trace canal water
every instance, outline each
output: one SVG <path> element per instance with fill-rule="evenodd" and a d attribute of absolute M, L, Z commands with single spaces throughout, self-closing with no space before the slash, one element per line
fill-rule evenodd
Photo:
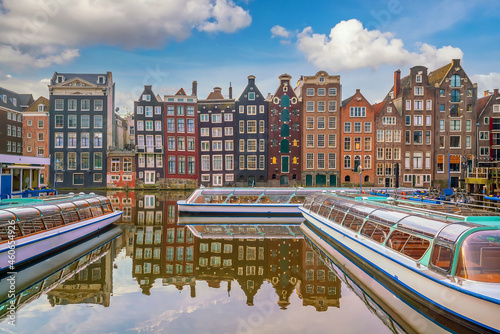
<path fill-rule="evenodd" d="M 123 216 L 114 228 L 20 271 L 16 275 L 16 297 L 9 297 L 4 278 L 0 284 L 2 300 L 0 332 L 11 333 L 277 333 L 387 333 L 402 331 L 385 310 L 342 272 L 340 263 L 334 272 L 334 263 L 300 232 L 299 226 L 273 226 L 273 233 L 263 234 L 259 226 L 242 226 L 237 238 L 227 232 L 224 226 L 214 226 L 199 238 L 192 233 L 189 227 L 178 225 L 176 200 L 188 198 L 189 192 L 111 192 L 107 193 L 114 207 L 123 211 Z M 12 301 L 18 308 L 10 319 L 8 307 Z"/>

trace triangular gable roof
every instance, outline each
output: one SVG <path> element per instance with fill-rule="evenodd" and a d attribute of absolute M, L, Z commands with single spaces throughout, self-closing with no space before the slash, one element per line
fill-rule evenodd
<path fill-rule="evenodd" d="M 494 95 L 488 95 L 477 100 L 476 109 L 479 116 L 481 116 L 492 97 Z"/>
<path fill-rule="evenodd" d="M 224 98 L 221 93 L 222 92 L 211 92 L 207 98 L 207 100 L 217 100 L 224 99 Z"/>
<path fill-rule="evenodd" d="M 350 102 L 350 100 L 355 96 L 353 95 L 349 97 L 342 101 L 342 106 L 344 106 Z"/>
<path fill-rule="evenodd" d="M 178 95 L 187 96 L 187 95 L 182 87 L 175 95 Z"/>
<path fill-rule="evenodd" d="M 448 73 L 454 64 L 451 62 L 431 72 L 428 76 L 428 78 L 430 85 L 441 84 L 441 83 Z"/>
<path fill-rule="evenodd" d="M 74 87 L 73 83 L 78 82 L 84 83 L 86 86 L 93 87 L 98 87 L 99 85 L 95 83 L 93 83 L 87 80 L 77 76 L 62 82 L 54 84 L 54 86 L 63 87 L 70 86 L 70 84 Z"/>
<path fill-rule="evenodd" d="M 38 105 L 43 104 L 46 106 L 46 111 L 50 110 L 49 109 L 49 100 L 46 98 L 42 96 L 39 97 L 39 98 L 32 103 L 31 103 L 29 107 L 28 107 L 23 111 L 38 111 Z"/>
<path fill-rule="evenodd" d="M 374 113 L 375 116 L 378 116 L 382 110 L 386 103 L 385 99 L 384 101 L 381 102 L 373 105 L 372 106 Z"/>

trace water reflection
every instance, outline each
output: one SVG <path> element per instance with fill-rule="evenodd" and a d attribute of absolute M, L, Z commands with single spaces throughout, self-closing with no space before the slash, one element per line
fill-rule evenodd
<path fill-rule="evenodd" d="M 114 241 L 121 233 L 120 228 L 114 227 L 90 239 L 79 243 L 56 254 L 19 271 L 14 275 L 7 275 L 0 280 L 0 319 L 8 319 L 14 304 L 16 312 L 46 293 L 51 305 L 75 303 L 94 303 L 109 306 L 111 291 L 111 277 L 115 246 Z M 10 282 L 13 278 L 15 283 L 15 293 L 11 293 L 14 289 L 10 289 Z"/>
<path fill-rule="evenodd" d="M 302 300 L 304 306 L 313 306 L 318 311 L 324 311 L 331 307 L 339 307 L 341 294 L 340 281 L 317 257 L 306 245 L 297 226 L 256 226 L 252 225 L 236 226 L 213 225 L 211 230 L 204 227 L 185 227 L 177 224 L 177 200 L 188 198 L 189 192 L 164 192 L 157 193 L 107 193 L 113 205 L 122 210 L 131 205 L 130 215 L 136 214 L 130 221 L 128 214 L 124 214 L 124 220 L 134 222 L 133 231 L 124 232 L 128 241 L 127 252 L 133 259 L 133 276 L 140 286 L 143 294 L 150 295 L 153 284 L 157 279 L 161 279 L 164 286 L 173 285 L 179 290 L 189 287 L 191 297 L 196 297 L 196 281 L 205 281 L 211 288 L 220 288 L 225 281 L 229 295 L 236 282 L 245 293 L 247 305 L 254 306 L 254 299 L 265 281 L 274 287 L 276 303 L 284 310 L 291 304 L 290 297 L 295 292 Z M 195 237 L 193 231 L 200 237 Z"/>

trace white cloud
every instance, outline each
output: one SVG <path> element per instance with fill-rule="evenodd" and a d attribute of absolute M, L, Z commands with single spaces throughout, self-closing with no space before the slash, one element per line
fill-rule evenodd
<path fill-rule="evenodd" d="M 482 97 L 483 95 L 483 91 L 487 90 L 491 91 L 494 89 L 500 88 L 500 73 L 492 72 L 488 74 L 482 74 L 472 75 L 471 78 L 472 81 L 477 83 L 478 85 L 478 97 Z"/>
<path fill-rule="evenodd" d="M 8 89 L 17 93 L 26 94 L 33 94 L 33 96 L 36 100 L 40 95 L 48 98 L 48 89 L 47 85 L 49 84 L 51 78 L 46 78 L 39 80 L 32 80 L 26 79 L 12 75 L 8 74 L 9 75 L 0 75 L 0 87 L 8 88 Z"/>
<path fill-rule="evenodd" d="M 189 37 L 193 29 L 213 33 L 220 32 L 231 33 L 251 25 L 251 17 L 248 11 L 237 5 L 231 0 L 122 0 L 116 1 L 104 0 L 80 1 L 58 0 L 22 0 L 5 0 L 0 2 L 0 46 L 9 57 L 18 56 L 21 64 L 33 60 L 32 67 L 45 67 L 73 59 L 79 55 L 76 47 L 103 44 L 131 49 L 136 48 L 158 48 L 173 40 L 181 41 Z M 4 58 L 0 56 L 0 64 L 4 62 Z"/>
<path fill-rule="evenodd" d="M 71 61 L 80 55 L 78 49 L 69 49 L 53 54 L 43 54 L 33 55 L 29 52 L 23 53 L 23 52 L 8 45 L 0 45 L 0 62 L 3 64 L 15 69 L 24 69 L 28 67 L 41 68 L 49 67 L 54 64 L 60 65 Z"/>
<path fill-rule="evenodd" d="M 332 28 L 329 36 L 313 33 L 312 27 L 308 27 L 298 34 L 297 44 L 298 49 L 304 53 L 309 62 L 320 68 L 333 71 L 348 70 L 366 67 L 376 68 L 382 64 L 401 65 L 422 65 L 427 66 L 431 69 L 442 65 L 454 58 L 462 58 L 463 52 L 458 48 L 447 46 L 440 48 L 424 43 L 419 46 L 418 52 L 411 52 L 406 49 L 402 40 L 396 38 L 390 33 L 386 33 L 376 30 L 366 30 L 360 21 L 352 19 L 348 21 L 342 21 Z"/>
<path fill-rule="evenodd" d="M 279 25 L 276 25 L 271 28 L 271 30 L 272 38 L 279 37 L 287 39 L 291 37 L 291 33 L 285 28 Z"/>

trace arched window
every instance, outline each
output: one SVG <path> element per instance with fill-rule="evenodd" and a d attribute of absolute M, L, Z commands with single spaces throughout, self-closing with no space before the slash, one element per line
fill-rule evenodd
<path fill-rule="evenodd" d="M 346 176 L 345 177 L 345 182 L 350 182 L 350 176 L 348 175 Z"/>
<path fill-rule="evenodd" d="M 460 117 L 460 110 L 458 105 L 452 105 L 451 109 L 450 110 L 450 116 L 453 117 Z"/>
<path fill-rule="evenodd" d="M 371 169 L 371 156 L 368 155 L 364 157 L 364 168 L 367 169 Z"/>
<path fill-rule="evenodd" d="M 290 130 L 289 125 L 285 124 L 284 123 L 281 127 L 281 136 L 284 137 L 289 137 L 290 135 Z"/>
<path fill-rule="evenodd" d="M 361 156 L 357 155 L 354 158 L 354 170 L 355 172 L 359 172 L 358 168 L 361 164 Z"/>
<path fill-rule="evenodd" d="M 344 157 L 344 168 L 349 169 L 351 168 L 351 157 L 347 155 L 347 156 Z"/>
<path fill-rule="evenodd" d="M 290 121 L 290 113 L 288 109 L 283 109 L 281 112 L 281 116 L 280 120 L 283 122 L 287 122 Z"/>
<path fill-rule="evenodd" d="M 450 80 L 451 82 L 451 87 L 460 87 L 461 85 L 461 77 L 458 75 L 452 75 Z"/>
<path fill-rule="evenodd" d="M 272 174 L 272 179 L 275 180 L 276 178 L 276 174 Z"/>
<path fill-rule="evenodd" d="M 456 90 L 452 90 L 451 95 L 451 102 L 459 102 L 461 101 L 460 92 L 459 90 L 455 89 Z"/>
<path fill-rule="evenodd" d="M 281 107 L 290 107 L 290 99 L 287 95 L 283 95 L 281 98 L 280 108 Z"/>
<path fill-rule="evenodd" d="M 286 175 L 282 175 L 280 178 L 280 185 L 288 185 L 288 176 Z"/>
<path fill-rule="evenodd" d="M 293 180 L 296 180 L 297 179 L 297 175 L 295 174 L 293 174 L 292 177 Z"/>
<path fill-rule="evenodd" d="M 299 126 L 297 125 L 299 124 L 295 123 L 292 125 L 292 130 L 294 131 L 298 131 Z"/>
<path fill-rule="evenodd" d="M 297 157 L 293 157 L 292 159 L 292 163 L 295 164 L 299 163 L 298 162 L 298 161 Z"/>
<path fill-rule="evenodd" d="M 276 157 L 272 157 L 272 164 L 276 164 L 277 162 L 277 161 Z"/>
<path fill-rule="evenodd" d="M 297 139 L 294 139 L 293 142 L 293 146 L 296 147 L 298 146 L 298 142 Z"/>
<path fill-rule="evenodd" d="M 283 139 L 280 144 L 280 153 L 289 153 L 289 141 L 285 139 Z"/>
<path fill-rule="evenodd" d="M 370 178 L 367 174 L 364 178 L 364 182 L 367 182 L 365 183 L 370 182 Z"/>

